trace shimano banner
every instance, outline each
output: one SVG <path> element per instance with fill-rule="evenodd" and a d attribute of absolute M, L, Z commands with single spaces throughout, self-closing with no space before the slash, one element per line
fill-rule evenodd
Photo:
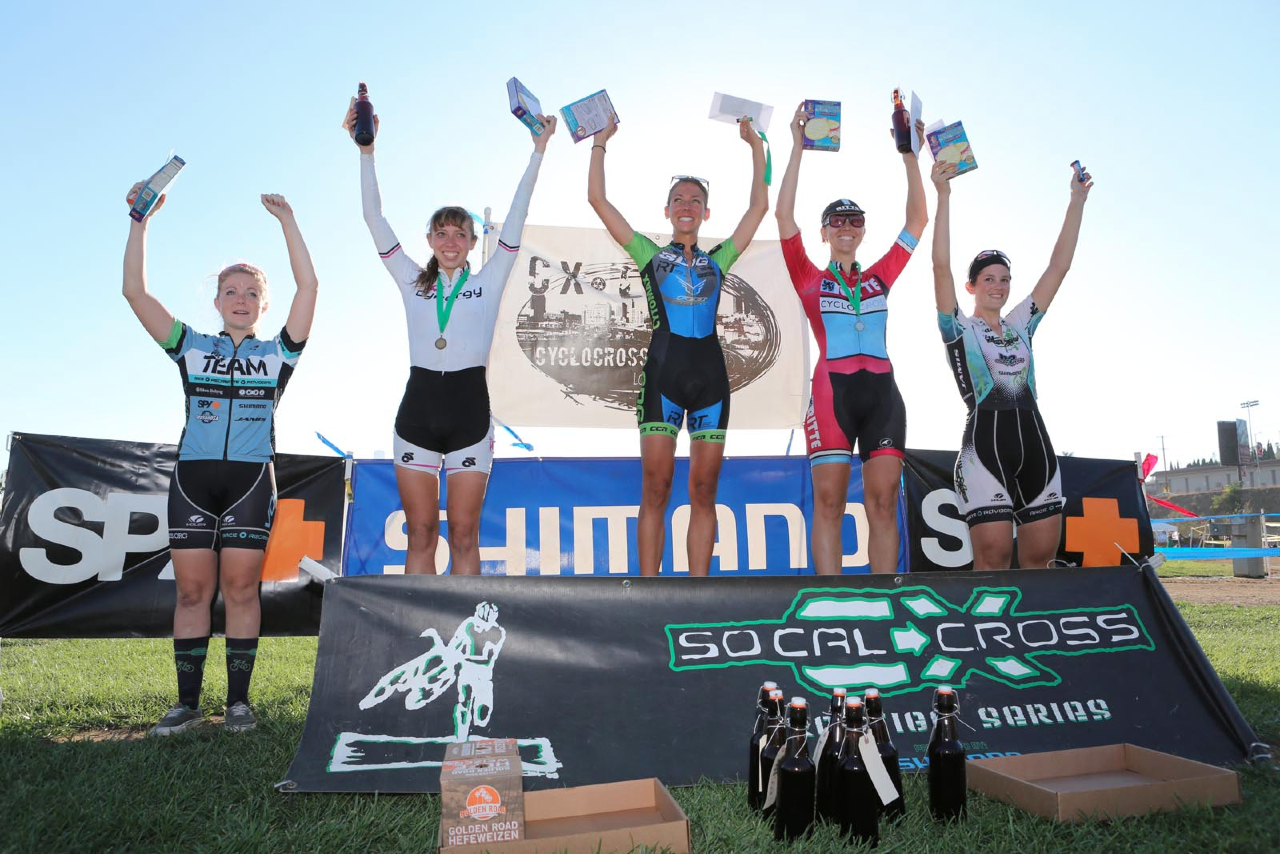
<path fill-rule="evenodd" d="M 1144 495 L 1134 462 L 1058 456 L 1065 502 L 1062 540 L 1057 558 L 1077 566 L 1114 566 L 1124 563 L 1138 563 L 1154 555 L 1154 540 Z M 908 450 L 903 475 L 911 571 L 971 570 L 973 559 L 968 532 L 954 487 L 953 473 L 957 452 Z"/>
<path fill-rule="evenodd" d="M 13 433 L 0 522 L 0 637 L 158 637 L 171 636 L 175 592 L 168 550 L 167 493 L 177 448 L 167 445 Z M 305 554 L 337 572 L 339 568 L 344 504 L 344 459 L 281 454 L 274 465 L 279 499 L 263 570 L 262 627 L 264 635 L 316 634 L 319 622 L 319 586 L 299 577 L 298 562 Z M 215 601 L 214 630 L 222 631 L 221 597 Z"/>
<path fill-rule="evenodd" d="M 758 686 L 767 679 L 825 711 L 832 687 L 879 688 L 904 771 L 924 768 L 933 688 L 944 683 L 959 687 L 963 738 L 972 758 L 1127 742 L 1218 765 L 1246 760 L 1256 739 L 1151 570 L 1114 568 L 827 578 L 760 578 L 746 585 L 725 579 L 558 579 L 413 576 L 342 578 L 328 584 L 310 710 L 283 791 L 433 792 L 447 744 L 485 737 L 517 738 L 528 788 L 578 785 L 653 776 L 673 785 L 744 779 Z"/>
<path fill-rule="evenodd" d="M 482 573 L 501 575 L 616 575 L 637 573 L 636 528 L 641 481 L 639 459 L 496 459 L 484 505 L 480 529 Z M 726 458 L 723 465 L 718 493 L 718 532 L 710 574 L 729 576 L 790 575 L 811 573 L 808 525 L 812 517 L 812 490 L 807 457 Z M 360 461 L 353 475 L 354 503 L 345 545 L 344 575 L 402 573 L 408 540 L 391 461 Z M 676 459 L 662 574 L 688 574 L 685 544 L 689 518 L 687 457 Z M 843 535 L 845 568 L 853 572 L 869 572 L 867 516 L 864 508 L 860 465 L 855 457 L 849 486 Z M 443 573 L 449 562 L 447 511 L 441 510 L 441 546 L 437 551 L 437 571 Z M 905 570 L 905 545 L 900 551 L 899 568 Z M 899 502 L 900 530 L 904 510 Z"/>

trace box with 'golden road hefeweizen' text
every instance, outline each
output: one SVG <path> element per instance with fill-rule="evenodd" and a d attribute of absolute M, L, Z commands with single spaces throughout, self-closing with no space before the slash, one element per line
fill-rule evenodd
<path fill-rule="evenodd" d="M 442 808 L 440 837 L 443 845 L 487 845 L 524 839 L 524 816 L 522 762 L 515 739 L 484 739 L 447 746 L 440 777 Z"/>

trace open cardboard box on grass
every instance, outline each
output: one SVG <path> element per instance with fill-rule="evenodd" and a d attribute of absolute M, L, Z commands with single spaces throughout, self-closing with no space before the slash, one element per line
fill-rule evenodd
<path fill-rule="evenodd" d="M 1237 772 L 1128 744 L 1121 744 L 975 760 L 968 763 L 968 787 L 988 796 L 1063 823 L 1174 811 L 1192 804 L 1219 806 L 1242 802 Z"/>
<path fill-rule="evenodd" d="M 571 854 L 606 854 L 631 851 L 638 845 L 651 846 L 677 854 L 689 854 L 691 848 L 689 823 L 686 815 L 659 779 L 650 778 L 623 782 L 568 788 L 524 792 L 524 838 L 516 841 L 471 845 L 446 845 L 443 832 L 438 841 L 438 854 L 549 854 L 562 851 Z"/>

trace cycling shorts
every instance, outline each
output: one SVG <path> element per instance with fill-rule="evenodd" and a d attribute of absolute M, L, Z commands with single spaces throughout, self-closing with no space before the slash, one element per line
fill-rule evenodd
<path fill-rule="evenodd" d="M 835 462 L 849 464 L 852 456 L 851 449 L 856 441 L 860 460 L 865 462 L 875 456 L 892 456 L 903 459 L 906 433 L 905 405 L 892 373 L 857 372 L 848 374 L 829 372 L 823 364 L 815 373 L 812 386 L 812 395 L 805 428 L 811 466 Z"/>
<path fill-rule="evenodd" d="M 688 429 L 691 439 L 724 443 L 730 408 L 730 383 L 719 339 L 713 334 L 699 339 L 670 334 L 656 334 L 652 337 L 641 379 L 641 386 L 636 408 L 641 436 L 653 434 L 677 436 L 688 412 Z"/>
<path fill-rule="evenodd" d="M 1060 472 L 1055 453 L 1038 409 L 979 409 L 970 412 L 954 474 L 955 484 L 966 522 L 971 525 L 994 521 L 1013 521 L 1018 524 L 1025 524 L 1060 513 L 1064 505 Z"/>
<path fill-rule="evenodd" d="M 443 464 L 446 475 L 468 471 L 490 473 L 494 449 L 493 431 L 485 369 L 483 365 L 445 373 L 413 366 L 396 418 L 393 445 L 394 461 L 397 466 L 438 474 Z"/>
<path fill-rule="evenodd" d="M 219 460 L 178 460 L 171 479 L 168 502 L 169 549 L 213 549 L 234 548 L 266 550 L 276 504 L 276 489 L 272 464 Z"/>

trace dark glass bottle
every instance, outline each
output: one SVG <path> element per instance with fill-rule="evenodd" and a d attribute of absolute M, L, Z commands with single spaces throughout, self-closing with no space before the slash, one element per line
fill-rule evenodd
<path fill-rule="evenodd" d="M 373 106 L 369 100 L 367 86 L 363 81 L 358 84 L 358 92 L 355 105 L 356 115 L 354 130 L 354 141 L 361 146 L 367 146 L 373 143 L 375 136 L 373 117 L 374 113 Z"/>
<path fill-rule="evenodd" d="M 865 693 L 865 711 L 867 722 L 876 741 L 878 750 L 887 771 L 897 793 L 897 798 L 882 807 L 885 820 L 898 821 L 905 815 L 905 802 L 898 751 L 892 741 L 884 718 L 881 698 L 878 689 L 868 688 Z"/>
<path fill-rule="evenodd" d="M 892 115 L 892 124 L 895 143 L 898 152 L 905 153 L 912 151 L 911 131 L 909 114 L 903 103 L 900 89 L 894 89 L 893 94 L 894 109 Z"/>
<path fill-rule="evenodd" d="M 858 697 L 849 697 L 846 702 L 845 736 L 841 757 L 836 770 L 835 793 L 835 809 L 841 833 L 852 836 L 855 841 L 868 843 L 870 847 L 876 847 L 879 838 L 878 825 L 880 811 L 880 799 L 858 749 L 858 741 L 865 732 L 864 706 Z"/>
<path fill-rule="evenodd" d="M 783 694 L 782 690 L 774 689 L 770 693 L 767 703 L 768 709 L 766 724 L 766 740 L 760 751 L 759 762 L 759 774 L 757 786 L 760 808 L 766 817 L 772 816 L 775 805 L 765 806 L 771 772 L 776 758 L 786 739 Z"/>
<path fill-rule="evenodd" d="M 836 821 L 833 798 L 835 773 L 844 739 L 845 729 L 844 723 L 846 692 L 845 688 L 835 688 L 832 693 L 830 715 L 825 742 L 816 758 L 816 805 L 818 817 L 828 821 Z"/>
<path fill-rule="evenodd" d="M 958 708 L 958 700 L 955 691 L 950 686 L 941 686 L 935 691 L 934 704 L 935 719 L 927 750 L 930 811 L 934 820 L 945 821 L 963 819 L 966 815 L 966 753 L 963 744 L 958 740 L 955 719 Z"/>
<path fill-rule="evenodd" d="M 777 684 L 772 681 L 766 681 L 761 686 L 757 700 L 757 713 L 750 738 L 749 753 L 747 798 L 749 809 L 758 810 L 764 799 L 764 792 L 760 785 L 760 760 L 761 738 L 765 736 L 769 709 L 768 705 L 770 692 L 777 689 Z"/>
<path fill-rule="evenodd" d="M 777 840 L 793 841 L 808 834 L 813 824 L 816 769 L 809 755 L 808 744 L 808 702 L 802 697 L 793 697 L 788 708 L 788 722 L 785 755 L 779 766 L 776 809 L 774 815 L 774 835 Z"/>

